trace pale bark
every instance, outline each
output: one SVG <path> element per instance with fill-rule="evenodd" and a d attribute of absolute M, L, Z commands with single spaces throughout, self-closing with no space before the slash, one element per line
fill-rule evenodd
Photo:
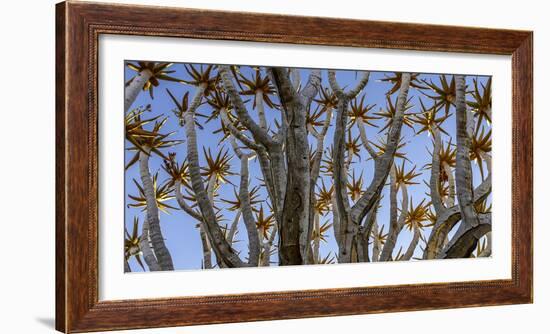
<path fill-rule="evenodd" d="M 278 90 L 281 103 L 286 113 L 285 117 L 288 123 L 288 128 L 285 140 L 285 152 L 287 168 L 286 186 L 279 228 L 279 257 L 281 265 L 302 264 L 306 261 L 311 233 L 311 229 L 309 216 L 310 212 L 310 178 L 309 157 L 308 132 L 306 124 L 307 107 L 319 90 L 321 79 L 320 70 L 312 70 L 307 83 L 299 93 L 294 90 L 288 72 L 281 68 L 270 68 L 274 83 Z"/>
<path fill-rule="evenodd" d="M 148 224 L 149 236 L 151 240 L 151 244 L 158 263 L 162 270 L 172 270 L 174 269 L 171 255 L 165 244 L 160 225 L 159 212 L 157 204 L 155 191 L 152 178 L 149 171 L 149 155 L 142 151 L 140 154 L 139 162 L 140 166 L 140 176 L 146 200 L 146 220 Z"/>
<path fill-rule="evenodd" d="M 480 219 L 473 206 L 486 195 L 479 196 L 479 193 L 490 188 L 490 176 L 473 192 L 471 163 L 469 158 L 471 143 L 470 122 L 465 100 L 465 77 L 458 74 L 455 78 L 456 84 L 456 135 L 457 139 L 456 176 L 456 186 L 458 205 L 438 212 L 436 207 L 438 219 L 433 229 L 424 254 L 425 258 L 439 258 L 468 257 L 476 246 L 479 238 L 490 230 L 490 214 L 488 223 L 484 223 L 484 226 L 480 226 Z M 449 242 L 443 247 L 444 239 L 452 228 L 460 219 L 461 223 L 457 231 Z M 437 166 L 433 165 L 433 169 L 437 169 Z M 448 219 L 442 220 L 440 216 Z"/>
<path fill-rule="evenodd" d="M 334 175 L 335 199 L 338 216 L 340 235 L 337 239 L 339 248 L 338 257 L 338 261 L 342 263 L 356 262 L 360 259 L 351 255 L 357 255 L 357 240 L 359 229 L 363 217 L 359 220 L 353 220 L 351 214 L 351 210 L 349 198 L 347 192 L 347 170 L 351 161 L 352 154 L 348 151 L 348 160 L 345 159 L 345 132 L 347 128 L 347 122 L 349 101 L 357 96 L 367 84 L 370 76 L 370 72 L 364 72 L 361 78 L 354 88 L 346 92 L 338 84 L 335 71 L 329 69 L 328 76 L 330 86 L 338 98 L 338 102 L 336 114 L 334 136 L 334 148 L 332 160 L 334 168 Z"/>
<path fill-rule="evenodd" d="M 199 161 L 197 145 L 197 139 L 194 118 L 194 114 L 202 99 L 204 91 L 206 87 L 202 85 L 197 88 L 195 96 L 184 116 L 185 118 L 185 131 L 187 139 L 187 156 L 189 164 L 189 172 L 191 180 L 191 185 L 195 194 L 199 208 L 203 216 L 205 231 L 215 253 L 217 259 L 223 266 L 230 267 L 243 267 L 245 265 L 234 251 L 231 246 L 227 241 L 217 222 L 217 218 L 213 206 L 207 195 L 201 175 Z"/>
<path fill-rule="evenodd" d="M 219 65 L 218 68 L 222 84 L 226 92 L 230 98 L 231 102 L 234 107 L 238 117 L 241 122 L 252 134 L 255 140 L 267 147 L 276 144 L 274 140 L 269 136 L 268 132 L 257 124 L 248 113 L 244 104 L 244 103 L 234 85 L 231 76 L 231 71 L 228 65 Z"/>
<path fill-rule="evenodd" d="M 439 193 L 440 171 L 440 159 L 439 154 L 441 147 L 441 142 L 440 131 L 436 128 L 434 131 L 434 146 L 432 156 L 432 164 L 430 182 L 430 189 L 431 201 L 434 208 L 437 219 L 428 239 L 426 247 L 424 251 L 423 258 L 428 259 L 438 258 L 442 256 L 444 248 L 447 248 L 447 238 L 448 234 L 452 229 L 462 218 L 459 205 L 455 205 L 451 207 L 445 207 Z M 478 203 L 485 199 L 491 191 L 491 180 L 490 175 L 475 189 L 473 196 L 473 202 Z M 450 177 L 453 172 L 448 172 Z M 454 235 L 457 236 L 458 232 Z"/>
<path fill-rule="evenodd" d="M 226 110 L 224 108 L 220 109 L 220 113 L 222 121 L 224 124 L 229 130 L 232 135 L 240 141 L 246 146 L 254 150 L 259 150 L 260 146 L 247 136 L 236 128 L 230 120 Z"/>
<path fill-rule="evenodd" d="M 241 172 L 240 170 L 241 177 L 239 193 L 239 199 L 241 204 L 241 208 L 246 230 L 247 230 L 249 251 L 248 258 L 248 262 L 250 266 L 258 266 L 261 249 L 260 248 L 260 241 L 252 210 L 248 188 L 249 184 L 248 155 L 240 154 L 241 166 Z"/>
<path fill-rule="evenodd" d="M 332 111 L 329 107 L 329 109 L 325 110 L 326 114 L 322 129 L 318 133 L 314 128 L 310 129 L 311 134 L 316 138 L 316 146 L 315 153 L 313 157 L 313 162 L 311 163 L 310 174 L 310 194 L 309 217 L 309 226 L 312 226 L 314 223 L 313 219 L 318 215 L 315 208 L 317 200 L 315 194 L 315 188 L 320 174 L 320 170 L 321 162 L 323 154 L 324 146 L 324 140 L 329 127 L 332 116 Z M 317 261 L 318 258 L 315 256 L 310 256 L 313 260 Z M 307 239 L 311 239 L 311 234 L 309 234 Z"/>
<path fill-rule="evenodd" d="M 337 83 L 334 71 L 329 71 L 329 83 L 339 98 L 339 102 L 335 133 L 334 157 L 335 171 L 335 185 L 336 193 L 343 198 L 337 202 L 339 210 L 344 210 L 339 215 L 342 226 L 342 242 L 339 248 L 339 258 L 344 262 L 352 262 L 351 255 L 353 253 L 352 246 L 362 221 L 367 214 L 372 208 L 376 200 L 380 195 L 390 170 L 399 139 L 404 115 L 405 102 L 407 97 L 410 79 L 410 74 L 403 74 L 403 78 L 397 104 L 397 110 L 395 118 L 392 122 L 392 127 L 388 133 L 386 152 L 380 157 L 375 154 L 375 173 L 374 177 L 366 191 L 350 210 L 345 191 L 338 191 L 337 183 L 346 182 L 345 177 L 342 172 L 342 167 L 339 171 L 338 161 L 343 161 L 343 144 L 342 133 L 337 130 L 342 131 L 346 126 L 347 103 L 346 99 L 355 97 L 368 82 L 368 74 L 364 75 L 357 86 L 348 93 L 344 93 Z M 368 143 L 365 134 L 362 139 L 364 145 Z"/>
<path fill-rule="evenodd" d="M 181 192 L 181 181 L 176 179 L 174 188 L 175 190 L 176 199 L 181 209 L 185 211 L 189 215 L 194 218 L 198 221 L 199 231 L 203 253 L 203 269 L 212 269 L 211 254 L 211 247 L 207 236 L 205 231 L 204 222 L 201 214 L 193 209 L 186 203 L 182 193 Z"/>
<path fill-rule="evenodd" d="M 481 156 L 486 165 L 487 170 L 490 175 L 492 172 L 492 157 L 490 153 L 485 152 L 481 152 Z"/>
<path fill-rule="evenodd" d="M 447 239 L 448 234 L 461 219 L 461 213 L 458 205 L 455 205 L 450 208 L 444 208 L 439 211 L 436 210 L 437 220 L 430 234 L 424 253 L 423 258 L 426 259 L 440 258 L 444 256 L 444 249 L 448 248 L 450 244 L 454 243 L 459 236 L 465 230 L 462 226 L 462 229 L 456 232 L 451 241 Z M 490 175 L 474 190 L 474 203 L 477 204 L 483 201 L 490 193 L 492 188 Z M 432 168 L 432 174 L 438 169 Z"/>
<path fill-rule="evenodd" d="M 359 256 L 359 262 L 370 262 L 369 251 L 369 239 L 373 230 L 373 226 L 377 219 L 378 209 L 380 198 L 375 204 L 373 208 L 368 214 L 365 220 L 365 224 L 359 227 L 358 235 L 357 239 L 358 245 L 357 247 Z"/>
<path fill-rule="evenodd" d="M 363 145 L 373 160 L 377 158 L 377 156 L 376 152 L 369 143 L 366 133 L 365 126 L 363 121 L 361 117 L 356 118 L 356 127 L 358 128 L 361 140 Z"/>
<path fill-rule="evenodd" d="M 300 88 L 301 84 L 300 70 L 296 68 L 291 68 L 290 71 L 290 75 L 292 79 L 292 85 L 296 92 L 298 92 Z"/>
<path fill-rule="evenodd" d="M 454 241 L 449 242 L 448 248 L 445 252 L 443 258 L 465 258 L 470 256 L 475 249 L 476 245 L 482 237 L 491 231 L 491 219 L 490 214 L 484 214 L 479 224 L 466 230 Z"/>
<path fill-rule="evenodd" d="M 150 271 L 160 271 L 163 269 L 159 265 L 156 257 L 151 248 L 149 233 L 149 226 L 146 218 L 142 227 L 142 235 L 140 243 L 140 249 L 147 265 Z"/>
<path fill-rule="evenodd" d="M 186 203 L 182 193 L 181 190 L 181 181 L 176 179 L 174 187 L 176 200 L 181 209 L 183 210 L 189 215 L 194 218 L 198 221 L 202 223 L 203 220 L 201 214 L 193 209 Z"/>
<path fill-rule="evenodd" d="M 238 224 L 240 220 L 241 216 L 241 210 L 238 210 L 236 213 L 232 223 L 230 227 L 227 239 L 229 244 L 233 244 L 235 235 L 236 235 Z"/>
<path fill-rule="evenodd" d="M 206 189 L 208 198 L 211 203 L 214 204 L 214 194 L 216 186 L 216 179 L 214 175 L 210 177 L 210 178 L 208 181 L 207 187 Z"/>
<path fill-rule="evenodd" d="M 403 261 L 407 261 L 411 259 L 417 246 L 420 239 L 420 230 L 417 226 L 413 226 L 413 237 L 406 251 L 401 259 Z"/>
<path fill-rule="evenodd" d="M 443 162 L 442 165 L 444 169 L 444 170 L 448 177 L 449 195 L 445 200 L 445 206 L 448 208 L 453 206 L 455 202 L 456 191 L 455 190 L 455 180 L 454 175 L 450 166 L 445 162 Z"/>
<path fill-rule="evenodd" d="M 313 241 L 313 255 L 314 263 L 316 263 L 319 258 L 319 254 L 320 240 L 319 235 L 320 237 L 320 233 L 319 214 L 315 212 L 314 219 L 314 233 L 315 233 L 317 237 Z"/>
<path fill-rule="evenodd" d="M 341 229 L 339 216 L 338 207 L 336 201 L 336 192 L 334 192 L 332 196 L 331 205 L 332 206 L 333 224 L 334 236 L 337 243 L 339 246 L 342 242 L 341 234 L 342 236 Z"/>
<path fill-rule="evenodd" d="M 344 139 L 342 133 L 346 126 L 347 102 L 358 94 L 364 88 L 368 81 L 368 73 L 365 73 L 355 88 L 346 93 L 338 85 L 334 71 L 329 71 L 329 83 L 339 99 L 334 140 L 334 151 L 333 162 L 335 166 L 335 184 L 336 194 L 341 198 L 337 200 L 342 235 L 339 247 L 339 261 L 346 262 L 352 262 L 351 254 L 353 253 L 352 246 L 364 218 L 373 207 L 378 198 L 384 186 L 394 159 L 400 137 L 410 81 L 410 74 L 406 73 L 402 74 L 402 80 L 398 97 L 396 112 L 387 136 L 385 153 L 375 159 L 375 169 L 373 179 L 365 192 L 354 205 L 346 210 L 346 201 L 349 204 L 344 188 L 346 180 L 342 180 L 343 173 L 343 166 L 337 166 L 343 163 L 343 149 Z M 340 191 L 336 189 L 338 183 L 341 183 L 338 187 Z M 344 181 L 344 187 L 340 186 Z"/>
<path fill-rule="evenodd" d="M 492 252 L 492 232 L 488 232 L 486 235 L 487 240 L 486 247 L 484 250 L 482 250 L 478 257 L 487 257 L 491 256 Z"/>
<path fill-rule="evenodd" d="M 467 128 L 467 112 L 465 98 L 465 80 L 463 75 L 455 75 L 456 89 L 456 134 L 457 142 L 456 165 L 456 180 L 458 200 L 461 213 L 462 221 L 466 228 L 475 227 L 480 223 L 474 208 L 473 197 L 472 176 L 471 163 L 469 157 L 471 145 L 471 138 L 468 133 Z"/>
<path fill-rule="evenodd" d="M 204 223 L 200 223 L 199 226 L 199 234 L 201 239 L 201 243 L 203 251 L 203 265 L 204 269 L 211 269 L 212 267 L 212 249 L 206 232 L 205 229 Z"/>
<path fill-rule="evenodd" d="M 262 246 L 263 248 L 264 255 L 261 262 L 261 266 L 270 266 L 271 250 L 273 246 L 274 241 L 277 234 L 277 225 L 275 224 L 272 228 L 270 235 L 270 236 L 267 242 L 264 242 Z"/>
<path fill-rule="evenodd" d="M 389 196 L 390 200 L 390 224 L 388 238 L 384 246 L 380 255 L 380 261 L 388 261 L 391 257 L 397 238 L 400 229 L 398 225 L 397 210 L 398 212 L 397 203 L 397 195 L 398 187 L 396 181 L 396 170 L 395 165 L 392 165 L 390 172 L 390 183 L 389 181 L 390 192 Z"/>
<path fill-rule="evenodd" d="M 441 138 L 439 129 L 436 127 L 434 130 L 434 145 L 432 153 L 431 173 L 430 178 L 430 193 L 432 205 L 434 206 L 435 210 L 437 216 L 440 216 L 443 212 L 445 208 L 443 205 L 441 194 L 439 192 L 439 183 L 441 178 L 440 173 L 440 168 L 441 164 L 440 157 L 439 153 L 441 149 Z"/>
<path fill-rule="evenodd" d="M 263 92 L 259 89 L 256 93 L 255 98 L 256 106 L 258 114 L 259 120 L 259 125 L 262 129 L 267 130 L 267 123 L 264 109 Z"/>
<path fill-rule="evenodd" d="M 381 246 L 382 246 L 379 240 L 378 241 L 379 227 L 377 221 L 375 221 L 372 228 L 373 240 L 372 263 L 373 262 L 377 262 L 379 261 Z"/>
<path fill-rule="evenodd" d="M 395 166 L 393 166 L 390 175 L 390 185 L 393 185 L 390 189 L 390 227 L 387 239 L 382 250 L 380 257 L 380 261 L 388 261 L 391 259 L 398 237 L 404 226 L 405 220 L 408 213 L 408 192 L 407 185 L 403 184 L 395 184 Z M 401 201 L 401 213 L 397 219 L 397 204 L 396 195 L 399 188 L 401 189 L 402 200 Z"/>
<path fill-rule="evenodd" d="M 352 252 L 352 245 L 360 224 L 355 224 L 351 221 L 349 197 L 347 193 L 347 168 L 345 158 L 345 134 L 347 123 L 348 111 L 347 107 L 349 102 L 346 96 L 342 94 L 338 101 L 338 106 L 336 114 L 334 136 L 334 145 L 332 161 L 334 168 L 333 180 L 335 192 L 335 199 L 340 227 L 340 240 L 338 257 L 339 262 L 346 263 L 352 262 L 351 254 Z"/>
<path fill-rule="evenodd" d="M 125 88 L 124 108 L 124 112 L 127 113 L 133 103 L 139 94 L 142 90 L 145 84 L 151 77 L 152 73 L 148 68 L 137 73 L 134 77 Z"/>
<path fill-rule="evenodd" d="M 387 136 L 385 152 L 374 160 L 375 164 L 375 169 L 373 179 L 365 192 L 351 209 L 351 217 L 353 222 L 359 224 L 371 209 L 379 196 L 383 188 L 390 170 L 398 144 L 400 138 L 410 81 L 410 73 L 403 73 L 397 103 L 396 112 L 392 121 L 392 124 Z"/>
<path fill-rule="evenodd" d="M 231 76 L 230 70 L 228 66 L 218 66 L 222 84 L 232 103 L 235 109 L 240 122 L 251 132 L 254 142 L 233 127 L 227 119 L 224 121 L 233 135 L 248 147 L 256 151 L 261 168 L 262 174 L 268 190 L 277 223 L 280 224 L 282 217 L 282 211 L 284 196 L 286 189 L 286 170 L 283 149 L 283 140 L 285 137 L 282 132 L 285 128 L 286 121 L 283 116 L 282 126 L 278 135 L 273 139 L 266 130 L 259 126 L 251 117 L 246 109 L 245 105 L 233 83 Z"/>

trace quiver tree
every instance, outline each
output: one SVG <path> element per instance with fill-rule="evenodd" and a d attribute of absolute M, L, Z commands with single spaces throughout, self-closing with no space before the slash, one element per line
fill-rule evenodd
<path fill-rule="evenodd" d="M 437 76 L 438 84 L 420 74 L 402 73 L 386 74 L 378 85 L 392 84 L 381 101 L 386 106 L 375 113 L 376 104 L 366 102 L 372 100 L 370 72 L 359 72 L 353 79 L 333 70 L 305 70 L 276 67 L 251 67 L 220 65 L 184 65 L 184 74 L 166 89 L 166 97 L 173 107 L 169 116 L 175 118 L 178 140 L 167 140 L 168 134 L 160 134 L 167 117 L 159 116 L 142 121 L 141 115 L 151 107 L 128 112 L 127 137 L 135 153 L 126 168 L 139 162 L 140 182 L 135 181 L 139 194 L 132 194 L 130 206 L 144 209 L 145 216 L 139 238 L 129 234 L 128 259 L 141 254 L 150 270 L 172 270 L 168 250 L 158 240 L 160 229 L 158 210 L 181 209 L 187 217 L 180 223 L 196 225 L 201 239 L 202 268 L 267 266 L 274 262 L 283 265 L 342 263 L 480 256 L 491 254 L 490 223 L 491 128 L 479 123 L 481 119 L 490 122 L 490 82 L 473 81 L 474 91 L 468 91 L 463 76 Z M 409 144 L 422 136 L 428 138 L 430 155 L 428 162 L 410 154 Z M 159 156 L 163 161 L 161 173 L 149 173 L 150 156 Z M 140 71 L 147 75 L 155 68 L 143 63 Z M 149 90 L 157 86 L 152 82 L 139 88 Z M 164 149 L 178 144 L 172 153 L 164 153 Z M 204 134 L 217 137 L 215 146 Z M 163 80 L 165 67 L 154 78 Z M 418 90 L 420 94 L 409 94 L 409 89 Z M 419 160 L 426 168 L 416 169 Z M 478 164 L 473 172 L 472 163 Z"/>
<path fill-rule="evenodd" d="M 148 119 L 142 119 L 142 115 L 150 109 L 137 109 L 128 113 L 125 119 L 126 125 L 126 139 L 134 145 L 129 149 L 136 152 L 134 156 L 127 165 L 126 169 L 138 162 L 141 182 L 140 190 L 142 203 L 145 207 L 146 217 L 143 227 L 142 236 L 142 251 L 152 256 L 144 256 L 150 270 L 174 270 L 172 259 L 170 253 L 165 244 L 160 225 L 159 212 L 159 199 L 155 179 L 152 178 L 149 169 L 149 157 L 153 154 L 166 158 L 161 150 L 182 143 L 179 141 L 166 139 L 173 133 L 163 134 L 159 133 L 168 119 L 156 117 Z M 154 121 L 154 123 L 151 130 L 147 130 L 143 127 Z M 153 251 L 151 255 L 146 248 L 150 244 Z"/>

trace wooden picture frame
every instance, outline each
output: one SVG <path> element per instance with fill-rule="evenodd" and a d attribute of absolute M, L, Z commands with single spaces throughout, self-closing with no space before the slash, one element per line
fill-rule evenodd
<path fill-rule="evenodd" d="M 527 303 L 532 303 L 533 263 L 532 253 L 533 107 L 533 34 L 529 31 L 504 30 L 386 22 L 213 11 L 190 9 L 90 3 L 67 1 L 56 6 L 56 290 L 56 329 L 65 332 L 77 332 L 174 326 L 388 312 Z M 206 39 L 252 41 L 373 48 L 507 55 L 512 56 L 512 209 L 512 279 L 502 280 L 351 288 L 177 298 L 113 301 L 98 301 L 98 180 L 97 97 L 98 37 L 102 34 L 180 37 Z"/>

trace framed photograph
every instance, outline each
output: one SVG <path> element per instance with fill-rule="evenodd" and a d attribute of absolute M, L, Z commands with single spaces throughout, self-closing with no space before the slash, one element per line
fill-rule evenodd
<path fill-rule="evenodd" d="M 419 310 L 526 303 L 532 303 L 532 70 L 532 32 L 522 31 L 184 9 L 66 1 L 57 5 L 56 45 L 56 328 L 64 333 Z"/>

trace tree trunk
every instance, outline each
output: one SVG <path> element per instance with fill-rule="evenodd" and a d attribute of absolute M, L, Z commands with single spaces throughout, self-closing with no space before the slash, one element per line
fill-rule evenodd
<path fill-rule="evenodd" d="M 387 136 L 386 143 L 385 152 L 375 160 L 375 169 L 373 178 L 368 188 L 358 201 L 354 205 L 351 210 L 351 218 L 354 223 L 360 224 L 371 209 L 378 198 L 383 188 L 393 162 L 395 153 L 400 139 L 401 132 L 404 116 L 410 81 L 410 73 L 403 73 L 401 83 L 399 94 L 397 100 L 396 112 L 392 120 L 392 124 Z"/>
<path fill-rule="evenodd" d="M 256 91 L 255 99 L 259 120 L 259 125 L 262 129 L 266 130 L 267 128 L 267 123 L 264 108 L 263 93 L 261 90 L 257 90 L 259 91 Z"/>
<path fill-rule="evenodd" d="M 124 111 L 126 114 L 139 94 L 142 90 L 146 82 L 151 78 L 152 74 L 151 70 L 145 69 L 145 70 L 138 72 L 136 75 L 125 88 Z"/>
<path fill-rule="evenodd" d="M 456 193 L 455 188 L 455 182 L 454 175 L 450 166 L 445 162 L 443 162 L 442 165 L 444 170 L 448 177 L 449 192 L 449 196 L 448 197 L 445 201 L 446 207 L 449 208 L 453 206 L 454 205 Z"/>
<path fill-rule="evenodd" d="M 380 242 L 378 238 L 379 230 L 378 223 L 375 221 L 372 228 L 373 241 L 372 262 L 378 262 L 380 259 L 380 250 L 381 246 Z"/>
<path fill-rule="evenodd" d="M 241 154 L 241 177 L 239 193 L 239 197 L 243 218 L 247 232 L 249 244 L 249 248 L 248 261 L 250 266 L 258 266 L 260 258 L 260 252 L 261 252 L 259 235 L 258 232 L 253 215 L 248 188 L 249 185 L 248 156 L 244 154 Z"/>
<path fill-rule="evenodd" d="M 143 255 L 145 261 L 150 271 L 160 271 L 163 269 L 159 265 L 150 245 L 151 245 L 149 234 L 149 225 L 146 218 L 142 227 L 142 234 L 140 244 L 140 249 Z"/>
<path fill-rule="evenodd" d="M 239 222 L 242 214 L 241 210 L 238 210 L 236 214 L 230 227 L 230 228 L 227 239 L 228 243 L 232 245 L 234 241 L 234 237 L 237 231 L 238 225 Z"/>
<path fill-rule="evenodd" d="M 446 252 L 445 258 L 465 258 L 470 257 L 476 246 L 479 241 L 483 236 L 491 231 L 491 223 L 481 223 L 469 229 L 462 233 L 460 237 L 449 248 Z"/>
<path fill-rule="evenodd" d="M 314 229 L 316 237 L 313 241 L 313 257 L 314 263 L 318 263 L 317 262 L 319 258 L 320 237 L 320 232 L 319 215 L 320 214 L 316 213 L 314 215 Z"/>
<path fill-rule="evenodd" d="M 462 221 L 466 229 L 479 225 L 479 220 L 474 208 L 473 197 L 472 176 L 471 163 L 469 158 L 472 138 L 468 135 L 467 124 L 467 111 L 465 99 L 465 80 L 463 75 L 455 75 L 456 89 L 456 131 L 457 143 L 456 166 L 456 180 L 458 200 L 461 213 Z"/>
<path fill-rule="evenodd" d="M 492 232 L 488 232 L 486 235 L 487 241 L 486 248 L 480 253 L 478 257 L 490 257 L 492 253 Z"/>
<path fill-rule="evenodd" d="M 206 192 L 200 169 L 197 145 L 197 139 L 194 120 L 194 114 L 196 109 L 200 104 L 206 87 L 202 85 L 197 88 L 197 91 L 185 115 L 185 131 L 187 139 L 187 154 L 191 183 L 198 205 L 203 217 L 205 229 L 217 259 L 223 266 L 230 267 L 241 267 L 245 266 L 226 239 L 218 224 L 215 212 Z"/>
<path fill-rule="evenodd" d="M 204 222 L 201 215 L 186 204 L 185 200 L 181 192 L 181 180 L 176 180 L 174 188 L 175 188 L 176 199 L 181 209 L 194 218 L 198 221 L 199 231 L 203 252 L 203 269 L 211 269 L 212 267 L 211 247 L 209 242 L 205 231 Z"/>
<path fill-rule="evenodd" d="M 380 261 L 388 261 L 392 258 L 393 250 L 394 250 L 399 233 L 402 231 L 407 213 L 408 213 L 408 194 L 407 185 L 403 184 L 397 185 L 395 182 L 395 167 L 392 167 L 392 171 L 390 173 L 390 184 L 395 184 L 390 191 L 391 210 L 390 219 L 390 228 L 387 239 L 382 250 L 380 257 Z M 401 213 L 398 219 L 397 215 L 396 194 L 398 188 L 401 188 L 402 196 Z"/>
<path fill-rule="evenodd" d="M 347 193 L 347 163 L 345 157 L 345 133 L 347 128 L 348 106 L 349 102 L 347 96 L 343 95 L 338 99 L 338 105 L 336 114 L 334 136 L 333 162 L 334 172 L 333 178 L 337 211 L 340 224 L 340 238 L 341 242 L 339 245 L 338 262 L 343 263 L 348 263 L 352 262 L 352 245 L 360 224 L 354 224 L 351 219 L 350 214 L 350 205 Z"/>
<path fill-rule="evenodd" d="M 149 155 L 144 152 L 140 152 L 140 156 L 139 160 L 140 166 L 140 175 L 146 199 L 146 220 L 148 224 L 149 234 L 153 250 L 159 265 L 162 270 L 174 270 L 172 258 L 165 244 L 160 225 L 159 214 L 154 186 L 149 170 Z"/>
<path fill-rule="evenodd" d="M 206 269 L 212 269 L 212 252 L 210 242 L 209 243 L 207 232 L 206 234 L 204 223 L 200 222 L 202 223 L 199 223 L 199 233 L 201 241 L 201 243 L 203 251 L 203 268 Z"/>
<path fill-rule="evenodd" d="M 294 90 L 288 72 L 281 68 L 272 68 L 271 73 L 273 74 L 274 82 L 279 92 L 281 102 L 286 113 L 286 120 L 288 128 L 285 140 L 285 148 L 287 167 L 286 187 L 281 218 L 281 225 L 279 229 L 279 260 L 281 265 L 296 265 L 305 263 L 310 245 L 308 239 L 311 229 L 309 217 L 310 199 L 310 176 L 309 155 L 308 132 L 306 124 L 307 107 L 317 93 L 319 88 L 321 79 L 319 70 L 312 70 L 307 84 L 299 94 Z"/>
<path fill-rule="evenodd" d="M 414 225 L 413 230 L 413 237 L 408 247 L 401 260 L 406 261 L 410 260 L 412 257 L 420 239 L 420 233 L 421 233 L 418 227 Z"/>

